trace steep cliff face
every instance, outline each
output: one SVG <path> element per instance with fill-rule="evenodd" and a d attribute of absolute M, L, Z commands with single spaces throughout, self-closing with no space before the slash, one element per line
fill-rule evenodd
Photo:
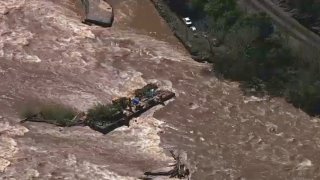
<path fill-rule="evenodd" d="M 194 62 L 174 38 L 148 0 L 113 0 L 115 11 L 115 22 L 112 28 L 82 25 L 74 0 L 9 0 L 0 2 L 0 129 L 0 172 L 0 179 L 29 179 L 36 177 L 44 179 L 137 179 L 143 172 L 165 166 L 172 160 L 165 155 L 165 149 L 181 149 L 186 150 L 195 171 L 193 179 L 282 179 L 305 178 L 316 179 L 319 175 L 319 137 L 320 130 L 319 119 L 310 117 L 280 99 L 250 97 L 244 96 L 237 83 L 217 79 L 209 65 Z M 79 110 L 84 110 L 99 102 L 110 102 L 113 97 L 126 95 L 134 89 L 142 87 L 148 82 L 158 82 L 161 87 L 175 91 L 178 98 L 164 107 L 157 107 L 133 121 L 130 128 L 124 127 L 104 136 L 88 128 L 81 127 L 61 128 L 47 124 L 37 123 L 19 124 L 19 112 L 26 106 L 32 106 L 40 102 L 52 101 L 71 106 Z"/>

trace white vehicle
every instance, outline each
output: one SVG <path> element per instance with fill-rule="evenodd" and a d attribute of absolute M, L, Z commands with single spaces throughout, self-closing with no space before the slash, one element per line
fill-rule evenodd
<path fill-rule="evenodd" d="M 191 26 L 190 28 L 192 31 L 196 31 L 196 27 L 195 26 Z"/>
<path fill-rule="evenodd" d="M 183 20 L 187 26 L 191 26 L 192 24 L 191 19 L 189 17 L 185 17 L 184 19 L 183 17 Z"/>

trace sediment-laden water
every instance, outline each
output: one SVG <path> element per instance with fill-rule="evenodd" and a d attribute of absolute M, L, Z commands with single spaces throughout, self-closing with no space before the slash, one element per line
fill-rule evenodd
<path fill-rule="evenodd" d="M 0 124 L 1 140 L 0 152 L 6 146 L 10 154 L 0 156 L 0 165 L 6 170 L 0 178 L 27 179 L 31 177 L 42 179 L 126 179 L 137 179 L 143 172 L 165 166 L 171 159 L 164 154 L 168 149 L 181 149 L 187 152 L 193 171 L 192 179 L 200 180 L 227 179 L 318 179 L 320 175 L 319 168 L 319 159 L 320 133 L 319 119 L 311 118 L 282 99 L 249 97 L 243 94 L 237 83 L 215 78 L 211 65 L 194 62 L 176 39 L 148 0 L 114 0 L 109 2 L 115 7 L 115 25 L 110 29 L 84 25 L 78 22 L 80 18 L 72 1 L 36 0 L 21 1 L 11 0 L 0 4 L 6 7 L 9 13 L 1 13 L 0 46 L 0 121 L 6 123 Z M 177 98 L 164 107 L 154 109 L 141 117 L 129 128 L 122 128 L 105 136 L 84 127 L 60 128 L 40 123 L 28 123 L 21 127 L 18 116 L 20 109 L 30 102 L 51 100 L 84 110 L 98 102 L 109 102 L 114 97 L 123 96 L 151 81 L 156 81 L 163 87 L 176 92 Z"/>
<path fill-rule="evenodd" d="M 196 170 L 192 178 L 201 180 L 224 179 L 315 179 L 319 178 L 319 154 L 317 150 L 319 146 L 319 119 L 312 119 L 298 109 L 287 103 L 282 99 L 265 97 L 261 98 L 244 96 L 237 83 L 217 79 L 209 67 L 205 65 L 184 63 L 167 60 L 159 64 L 151 61 L 145 62 L 138 62 L 134 60 L 117 65 L 123 67 L 133 67 L 142 73 L 145 78 L 169 79 L 179 95 L 177 99 L 166 107 L 155 113 L 155 117 L 160 120 L 165 121 L 167 125 L 161 139 L 163 147 L 174 147 L 187 151 L 191 162 Z M 158 22 L 160 17 L 156 15 L 142 23 L 147 27 Z M 139 9 L 149 9 L 153 14 L 154 8 L 150 8 L 149 2 L 138 1 Z M 163 27 L 158 33 L 173 35 L 166 31 L 167 27 Z M 140 17 L 136 16 L 136 22 Z"/>

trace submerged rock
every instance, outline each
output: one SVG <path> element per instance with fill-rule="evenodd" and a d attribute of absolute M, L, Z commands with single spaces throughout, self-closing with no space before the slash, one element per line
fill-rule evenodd
<path fill-rule="evenodd" d="M 109 27 L 112 25 L 114 17 L 113 10 L 111 6 L 106 2 L 102 0 L 81 0 L 81 2 L 85 10 L 85 16 L 84 23 L 89 24 L 94 24 L 105 27 Z"/>

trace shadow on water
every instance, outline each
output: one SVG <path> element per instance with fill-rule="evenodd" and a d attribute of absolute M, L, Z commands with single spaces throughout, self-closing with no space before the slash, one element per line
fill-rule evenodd
<path fill-rule="evenodd" d="M 174 45 L 178 45 L 176 39 L 171 35 L 173 34 L 171 30 L 166 23 L 159 15 L 157 11 L 154 7 L 152 3 L 150 3 L 150 0 L 141 0 L 137 1 L 125 0 L 107 0 L 107 1 L 115 10 L 115 16 L 117 16 L 117 9 L 122 9 L 123 6 L 130 6 L 130 11 L 134 13 L 132 14 L 129 13 L 127 16 L 130 16 L 130 23 L 126 24 L 132 29 L 137 30 L 137 32 L 142 34 L 146 34 L 155 38 L 169 43 Z"/>
<path fill-rule="evenodd" d="M 195 21 L 199 20 L 204 17 L 204 14 L 200 12 L 200 11 L 196 9 L 191 6 L 191 2 L 189 1 L 185 1 L 169 0 L 168 3 L 169 7 L 176 13 L 180 16 L 183 17 L 189 17 Z"/>

